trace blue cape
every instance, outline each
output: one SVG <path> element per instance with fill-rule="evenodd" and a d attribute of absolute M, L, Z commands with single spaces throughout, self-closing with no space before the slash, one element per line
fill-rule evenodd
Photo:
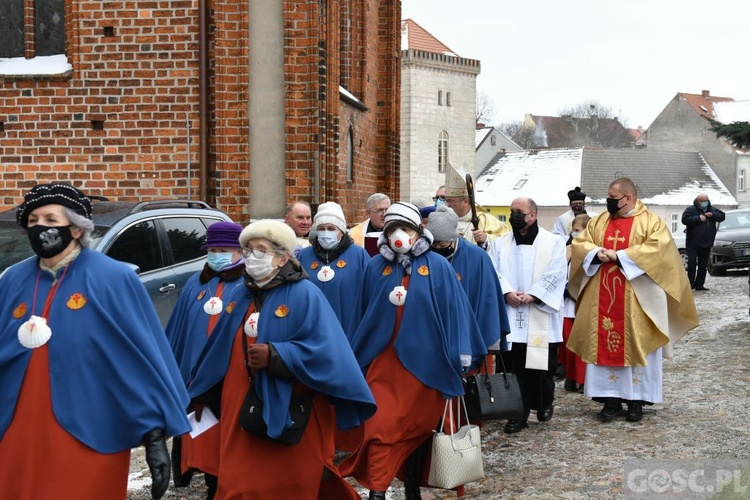
<path fill-rule="evenodd" d="M 448 398 L 464 394 L 461 379 L 462 368 L 460 354 L 470 354 L 475 359 L 488 353 L 470 304 L 456 277 L 454 269 L 443 257 L 432 252 L 412 258 L 411 274 L 400 327 L 394 345 L 398 358 L 404 367 L 425 385 L 440 391 Z M 357 310 L 360 315 L 358 325 L 349 340 L 360 365 L 364 370 L 386 348 L 394 329 L 397 307 L 390 302 L 388 296 L 395 286 L 400 285 L 405 272 L 402 266 L 377 255 L 368 264 L 358 299 Z"/>
<path fill-rule="evenodd" d="M 52 335 L 48 343 L 52 409 L 59 424 L 76 439 L 100 453 L 113 453 L 139 446 L 146 432 L 159 428 L 169 435 L 183 434 L 190 429 L 185 413 L 189 400 L 164 332 L 144 287 L 129 267 L 95 251 L 83 249 L 77 258 L 71 262 L 52 303 L 48 316 Z M 37 259 L 31 259 L 10 267 L 0 281 L 0 303 L 5 310 L 0 320 L 0 440 L 10 424 L 32 351 L 22 346 L 17 339 L 18 329 L 33 313 L 40 316 L 53 279 L 50 272 L 40 271 L 38 291 L 35 302 L 33 296 L 39 268 Z M 70 307 L 73 294 L 79 294 L 86 301 L 81 308 Z"/>
<path fill-rule="evenodd" d="M 308 388 L 328 396 L 335 409 L 338 427 L 342 429 L 357 427 L 376 412 L 376 406 L 372 394 L 358 366 L 341 326 L 322 292 L 306 279 L 296 282 L 283 284 L 265 292 L 265 298 L 259 318 L 257 343 L 271 343 L 294 378 L 275 377 L 262 370 L 255 371 L 255 386 L 260 399 L 264 402 L 263 415 L 270 437 L 278 437 L 291 423 L 288 408 L 295 379 Z M 227 301 L 234 302 L 231 313 L 224 314 L 217 324 L 195 369 L 188 390 L 192 399 L 205 393 L 223 379 L 227 371 L 235 335 L 245 335 L 240 328 L 252 299 L 248 290 L 241 286 Z"/>
<path fill-rule="evenodd" d="M 301 251 L 298 257 L 311 282 L 321 289 L 331 305 L 345 332 L 350 331 L 355 313 L 354 307 L 365 267 L 371 259 L 369 255 L 362 247 L 352 244 L 336 259 L 329 264 L 336 274 L 332 280 L 325 282 L 320 281 L 317 276 L 321 268 L 325 263 L 318 258 L 312 246 L 306 248 Z"/>
<path fill-rule="evenodd" d="M 486 347 L 490 347 L 500 339 L 502 350 L 507 350 L 507 342 L 504 337 L 511 332 L 501 286 L 489 255 L 479 247 L 459 238 L 456 250 L 450 261 L 458 276 L 462 287 L 466 293 L 471 304 L 484 339 Z"/>
<path fill-rule="evenodd" d="M 210 316 L 203 310 L 204 304 L 214 295 L 221 280 L 221 276 L 217 275 L 204 284 L 200 284 L 200 271 L 189 278 L 181 293 L 165 329 L 167 337 L 177 362 L 184 383 L 187 384 L 192 370 L 205 346 L 208 339 L 207 333 Z M 241 277 L 231 281 L 225 282 L 222 294 L 222 300 L 224 309 L 220 314 L 226 314 L 226 308 L 228 304 L 226 297 L 230 296 L 235 287 L 244 288 Z"/>

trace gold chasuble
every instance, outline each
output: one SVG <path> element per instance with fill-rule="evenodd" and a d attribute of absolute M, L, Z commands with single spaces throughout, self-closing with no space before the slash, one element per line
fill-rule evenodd
<path fill-rule="evenodd" d="M 586 229 L 571 244 L 572 252 L 569 287 L 570 295 L 576 299 L 576 316 L 568 344 L 569 349 L 577 354 L 587 363 L 605 366 L 646 366 L 646 356 L 671 341 L 676 342 L 687 332 L 699 324 L 692 294 L 680 256 L 670 234 L 661 218 L 647 210 L 640 199 L 631 213 L 624 217 L 612 219 L 607 211 L 590 221 Z M 616 263 L 603 263 L 593 276 L 588 277 L 582 264 L 587 255 L 598 247 L 624 252 L 645 273 L 630 281 Z"/>

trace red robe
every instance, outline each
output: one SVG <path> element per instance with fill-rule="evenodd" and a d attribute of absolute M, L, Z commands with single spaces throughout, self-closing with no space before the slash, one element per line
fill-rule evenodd
<path fill-rule="evenodd" d="M 130 450 L 109 454 L 99 453 L 83 444 L 68 433 L 58 424 L 52 411 L 48 346 L 44 345 L 33 351 L 23 382 L 12 422 L 0 442 L 0 483 L 2 490 L 1 497 L 16 500 L 35 500 L 44 499 L 67 500 L 94 499 L 126 499 L 130 459 Z"/>

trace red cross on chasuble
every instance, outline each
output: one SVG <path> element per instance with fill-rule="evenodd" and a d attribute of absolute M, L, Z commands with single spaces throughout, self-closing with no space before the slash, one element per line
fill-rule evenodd
<path fill-rule="evenodd" d="M 602 263 L 600 271 L 600 279 L 597 324 L 597 364 L 605 366 L 625 366 L 625 316 L 627 308 L 625 293 L 626 289 L 626 279 L 617 264 L 612 262 Z M 602 245 L 605 249 L 622 250 L 628 248 L 634 217 L 611 219 L 607 226 Z"/>

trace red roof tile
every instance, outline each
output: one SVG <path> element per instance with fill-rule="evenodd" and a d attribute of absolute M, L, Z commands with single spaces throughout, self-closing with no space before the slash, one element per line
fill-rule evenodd
<path fill-rule="evenodd" d="M 401 28 L 402 32 L 402 50 L 406 50 L 410 49 L 442 54 L 457 56 L 457 54 L 411 19 L 402 20 Z"/>
<path fill-rule="evenodd" d="M 714 102 L 721 102 L 734 101 L 734 98 L 711 96 L 709 91 L 704 91 L 700 94 L 696 94 L 678 93 L 698 114 L 707 118 L 714 119 L 716 116 L 713 105 Z"/>

